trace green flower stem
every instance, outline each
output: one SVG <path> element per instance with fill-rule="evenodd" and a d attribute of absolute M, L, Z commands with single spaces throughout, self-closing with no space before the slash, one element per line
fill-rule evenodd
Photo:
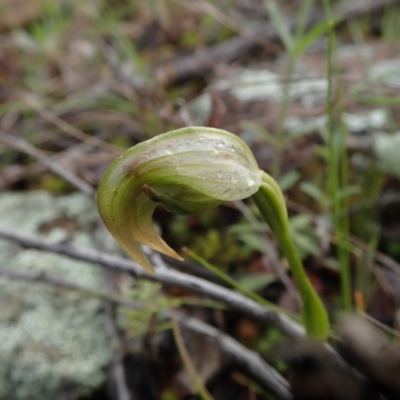
<path fill-rule="evenodd" d="M 308 278 L 306 274 L 301 260 L 298 254 L 290 234 L 288 220 L 287 211 L 282 193 L 278 185 L 272 177 L 265 173 L 262 174 L 262 183 L 258 191 L 252 197 L 262 216 L 266 221 L 277 239 L 281 249 L 288 261 L 299 292 L 302 300 L 301 314 L 302 320 L 307 332 L 308 336 L 317 339 L 325 340 L 329 334 L 329 319 L 325 308 L 322 302 Z"/>

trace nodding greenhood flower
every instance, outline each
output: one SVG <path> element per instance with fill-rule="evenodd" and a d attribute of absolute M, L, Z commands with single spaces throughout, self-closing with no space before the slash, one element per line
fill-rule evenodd
<path fill-rule="evenodd" d="M 188 127 L 163 134 L 130 148 L 112 163 L 101 180 L 98 192 L 98 204 L 101 216 L 107 227 L 125 251 L 147 271 L 154 273 L 153 269 L 138 243 L 140 243 L 169 256 L 180 259 L 179 255 L 164 242 L 156 231 L 152 223 L 152 214 L 159 202 L 173 212 L 184 215 L 197 214 L 217 206 L 226 201 L 233 201 L 249 197 L 259 189 L 261 182 L 261 173 L 252 153 L 242 140 L 228 132 L 212 128 Z"/>
<path fill-rule="evenodd" d="M 252 153 L 246 144 L 236 136 L 226 131 L 203 127 L 187 127 L 163 134 L 130 148 L 112 163 L 101 180 L 98 191 L 98 205 L 101 216 L 106 226 L 123 249 L 140 265 L 150 273 L 154 274 L 154 270 L 141 248 L 140 243 L 173 258 L 182 259 L 179 255 L 165 243 L 155 229 L 152 220 L 153 213 L 158 204 L 162 204 L 171 211 L 184 215 L 196 214 L 215 207 L 226 201 L 241 200 L 252 196 L 263 217 L 270 226 L 289 262 L 303 302 L 302 311 L 303 321 L 310 336 L 324 338 L 328 335 L 329 324 L 325 309 L 307 277 L 290 237 L 285 201 L 277 183 L 267 174 L 259 169 Z"/>

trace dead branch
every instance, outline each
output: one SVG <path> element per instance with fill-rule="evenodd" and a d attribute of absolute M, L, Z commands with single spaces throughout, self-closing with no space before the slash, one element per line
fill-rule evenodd
<path fill-rule="evenodd" d="M 291 399 L 287 382 L 271 367 L 256 353 L 247 349 L 234 339 L 221 331 L 199 320 L 178 314 L 179 323 L 186 328 L 209 337 L 219 344 L 222 351 L 230 356 L 240 366 L 246 370 L 252 378 L 259 382 L 265 382 L 266 386 L 271 389 L 283 399 Z"/>
<path fill-rule="evenodd" d="M 200 278 L 170 269 L 165 263 L 159 255 L 152 252 L 149 256 L 156 270 L 156 275 L 152 276 L 147 273 L 133 261 L 120 257 L 82 247 L 62 243 L 58 244 L 49 242 L 44 240 L 25 236 L 0 227 L 0 237 L 13 241 L 25 247 L 64 255 L 74 259 L 80 260 L 99 265 L 111 270 L 127 272 L 139 278 L 157 281 L 166 286 L 173 286 L 188 290 L 223 302 L 233 309 L 237 310 L 262 322 L 269 325 L 273 325 L 287 335 L 293 337 L 302 337 L 306 334 L 304 328 L 299 324 L 283 314 L 280 314 L 268 308 L 241 294 Z"/>

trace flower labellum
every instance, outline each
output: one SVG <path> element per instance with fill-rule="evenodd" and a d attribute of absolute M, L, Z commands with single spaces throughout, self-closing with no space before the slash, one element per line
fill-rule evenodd
<path fill-rule="evenodd" d="M 261 184 L 262 176 L 252 153 L 245 143 L 232 133 L 218 129 L 202 127 L 187 127 L 162 134 L 130 148 L 114 161 L 107 170 L 100 183 L 97 197 L 100 214 L 107 228 L 125 251 L 140 265 L 150 273 L 155 272 L 141 248 L 140 243 L 169 256 L 180 259 L 179 255 L 164 242 L 155 229 L 152 220 L 154 210 L 159 202 L 172 212 L 184 215 L 196 214 L 215 207 L 226 201 L 235 201 L 250 197 L 258 190 Z"/>

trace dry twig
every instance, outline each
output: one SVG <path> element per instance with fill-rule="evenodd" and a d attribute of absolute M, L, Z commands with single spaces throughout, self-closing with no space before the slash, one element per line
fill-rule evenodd
<path fill-rule="evenodd" d="M 36 112 L 54 125 L 71 136 L 87 144 L 106 149 L 113 151 L 117 150 L 117 147 L 93 136 L 91 136 L 73 126 L 49 110 L 45 108 L 37 97 L 31 93 L 26 93 L 15 89 L 20 98 L 30 107 Z"/>
<path fill-rule="evenodd" d="M 6 133 L 0 132 L 0 141 L 5 143 L 15 148 L 20 151 L 29 155 L 35 158 L 57 175 L 64 179 L 78 189 L 83 192 L 92 197 L 96 196 L 95 195 L 95 190 L 91 186 L 71 172 L 55 162 L 43 152 L 39 150 L 24 140 L 15 137 L 11 135 Z"/>
<path fill-rule="evenodd" d="M 175 311 L 174 313 L 182 326 L 198 334 L 204 335 L 213 340 L 216 345 L 229 357 L 236 363 L 245 370 L 260 384 L 273 391 L 282 399 L 287 400 L 291 399 L 288 383 L 270 366 L 256 353 L 246 348 L 234 339 L 215 328 L 199 320 L 190 318 L 183 314 Z M 83 294 L 101 298 L 122 306 L 137 310 L 142 309 L 142 304 L 132 299 L 126 298 L 109 291 L 105 292 L 96 290 L 63 280 L 43 272 L 35 273 L 27 271 L 18 271 L 0 266 L 0 276 L 2 276 L 22 281 L 42 283 L 63 289 L 77 291 Z M 124 394 L 124 389 L 121 385 L 119 400 L 127 399 Z M 165 311 L 161 314 L 167 318 L 171 318 L 171 311 Z M 122 371 L 115 371 L 119 373 Z"/>
<path fill-rule="evenodd" d="M 279 314 L 256 302 L 238 293 L 218 285 L 190 275 L 170 269 L 165 263 L 159 255 L 152 252 L 150 256 L 157 273 L 154 277 L 147 273 L 135 263 L 130 260 L 116 256 L 82 247 L 74 246 L 62 243 L 58 244 L 48 242 L 44 240 L 25 236 L 0 227 L 0 237 L 16 242 L 24 247 L 66 255 L 71 258 L 80 260 L 99 265 L 115 271 L 122 271 L 127 272 L 139 278 L 157 281 L 166 286 L 174 286 L 207 296 L 216 300 L 222 301 L 230 307 L 269 325 L 273 325 L 287 335 L 293 337 L 303 337 L 305 334 L 304 328 L 299 324 L 283 314 Z"/>

